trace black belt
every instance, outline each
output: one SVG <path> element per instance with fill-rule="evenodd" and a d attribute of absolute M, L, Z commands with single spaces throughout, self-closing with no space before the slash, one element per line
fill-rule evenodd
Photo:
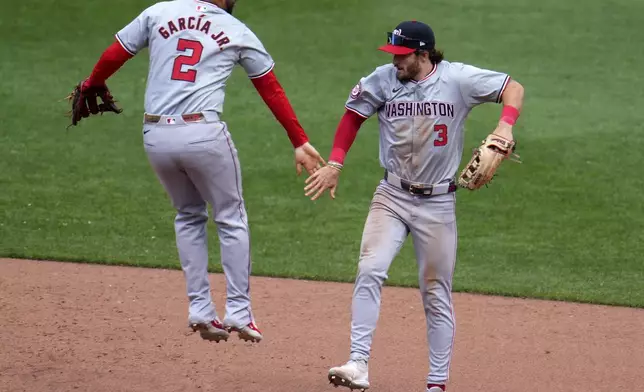
<path fill-rule="evenodd" d="M 457 186 L 453 178 L 446 182 L 432 185 L 416 184 L 400 178 L 392 174 L 385 170 L 384 178 L 387 182 L 404 190 L 414 195 L 423 196 L 427 197 L 454 192 L 457 190 Z"/>

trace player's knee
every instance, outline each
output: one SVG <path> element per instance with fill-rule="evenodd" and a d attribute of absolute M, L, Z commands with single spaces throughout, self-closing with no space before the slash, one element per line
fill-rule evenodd
<path fill-rule="evenodd" d="M 236 224 L 217 224 L 217 231 L 220 242 L 227 244 L 233 242 L 248 242 L 248 231 L 244 225 L 234 223 Z"/>
<path fill-rule="evenodd" d="M 423 301 L 428 312 L 436 317 L 448 317 L 452 307 L 451 298 L 451 294 L 443 285 L 438 282 L 424 289 L 422 293 Z"/>
<path fill-rule="evenodd" d="M 177 211 L 177 216 L 200 216 L 198 217 L 207 216 L 207 205 L 204 203 L 189 204 L 184 202 L 173 202 L 173 206 Z"/>
<path fill-rule="evenodd" d="M 176 215 L 175 221 L 180 222 L 185 222 L 198 223 L 207 222 L 208 218 L 207 210 L 205 208 L 201 208 L 193 206 L 189 207 L 179 208 Z"/>
<path fill-rule="evenodd" d="M 359 262 L 358 269 L 358 274 L 359 278 L 376 280 L 381 282 L 387 279 L 388 275 L 387 276 L 388 269 L 386 266 L 387 264 L 376 258 L 364 258 Z"/>
<path fill-rule="evenodd" d="M 445 279 L 437 278 L 427 280 L 423 283 L 425 294 L 430 298 L 443 298 L 451 292 L 450 286 Z"/>
<path fill-rule="evenodd" d="M 245 229 L 247 226 L 247 216 L 244 210 L 239 208 L 231 209 L 223 209 L 219 211 L 214 211 L 213 221 L 214 221 L 218 228 L 222 228 L 224 230 L 236 230 Z"/>

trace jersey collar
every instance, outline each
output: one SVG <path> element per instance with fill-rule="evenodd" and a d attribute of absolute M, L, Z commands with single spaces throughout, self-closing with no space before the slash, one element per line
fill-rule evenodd
<path fill-rule="evenodd" d="M 222 9 L 215 4 L 206 1 L 194 0 L 187 0 L 194 3 L 198 5 L 203 5 L 209 7 L 210 11 L 211 10 L 226 12 L 226 11 Z"/>
<path fill-rule="evenodd" d="M 440 63 L 435 65 L 430 73 L 426 75 L 423 79 L 419 80 L 420 81 L 410 80 L 410 81 L 415 84 L 419 84 L 424 82 L 428 80 L 434 75 L 436 74 L 437 70 L 440 65 Z"/>

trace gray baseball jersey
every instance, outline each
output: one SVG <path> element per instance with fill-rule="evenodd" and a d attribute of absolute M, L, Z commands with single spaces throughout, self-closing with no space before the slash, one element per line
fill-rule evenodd
<path fill-rule="evenodd" d="M 471 109 L 477 105 L 486 102 L 499 102 L 502 93 L 510 78 L 507 74 L 480 68 L 462 63 L 441 61 L 424 80 L 401 83 L 396 77 L 396 69 L 393 63 L 377 67 L 369 76 L 363 77 L 353 89 L 346 103 L 347 108 L 367 118 L 377 113 L 380 127 L 380 164 L 387 170 L 401 178 L 420 183 L 431 184 L 454 177 L 461 161 L 464 141 L 464 122 Z"/>
<path fill-rule="evenodd" d="M 207 243 L 208 203 L 213 207 L 213 219 L 216 224 L 221 247 L 221 261 L 226 279 L 226 298 L 224 323 L 244 331 L 252 324 L 255 329 L 250 297 L 251 254 L 247 213 L 244 203 L 241 170 L 236 147 L 227 126 L 219 117 L 223 110 L 226 83 L 236 64 L 240 64 L 251 78 L 263 76 L 273 68 L 273 60 L 257 37 L 248 27 L 225 11 L 212 4 L 196 0 L 176 0 L 157 3 L 149 7 L 115 35 L 123 48 L 134 55 L 148 46 L 150 58 L 144 108 L 146 113 L 160 116 L 158 121 L 143 122 L 143 140 L 148 159 L 177 212 L 174 223 L 179 257 L 185 276 L 189 304 L 188 315 L 189 323 L 212 326 L 220 314 L 212 301 L 208 276 L 209 255 Z M 205 118 L 188 122 L 182 115 L 201 111 Z"/>
<path fill-rule="evenodd" d="M 144 106 L 146 113 L 166 115 L 210 111 L 223 112 L 225 85 L 236 64 L 240 64 L 251 78 L 259 77 L 269 72 L 274 66 L 273 60 L 256 35 L 243 23 L 225 11 L 210 3 L 194 0 L 175 0 L 156 3 L 149 7 L 116 34 L 116 38 L 128 52 L 134 55 L 147 46 L 151 52 Z"/>
<path fill-rule="evenodd" d="M 352 303 L 351 338 L 351 360 L 368 360 L 381 302 L 381 288 L 388 276 L 389 268 L 408 236 L 412 236 L 419 272 L 419 285 L 426 317 L 430 370 L 427 377 L 428 384 L 445 384 L 448 379 L 453 347 L 455 322 L 451 296 L 453 273 L 456 260 L 457 236 L 454 193 L 425 198 L 403 192 L 382 179 L 375 191 L 363 232 L 359 263 Z M 433 184 L 454 178 L 461 159 L 464 141 L 464 122 L 472 108 L 484 102 L 499 102 L 502 94 L 510 79 L 507 74 L 483 69 L 465 64 L 442 61 L 423 80 L 401 83 L 396 77 L 396 68 L 391 64 L 378 67 L 354 87 L 346 104 L 347 108 L 367 118 L 377 113 L 380 127 L 380 162 L 385 169 L 399 177 L 416 183 Z M 342 375 L 343 367 L 332 369 Z"/>

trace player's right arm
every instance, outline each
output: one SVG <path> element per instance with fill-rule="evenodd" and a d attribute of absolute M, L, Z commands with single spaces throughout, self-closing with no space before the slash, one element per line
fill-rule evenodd
<path fill-rule="evenodd" d="M 296 171 L 299 176 L 303 168 L 311 175 L 326 162 L 309 142 L 309 139 L 298 119 L 278 79 L 273 70 L 275 65 L 274 61 L 261 42 L 251 30 L 246 29 L 242 38 L 243 44 L 240 51 L 240 64 L 245 70 L 262 99 L 285 130 L 295 150 Z"/>
<path fill-rule="evenodd" d="M 312 195 L 311 200 L 319 198 L 326 189 L 330 189 L 330 196 L 334 199 L 340 173 L 343 167 L 345 158 L 355 139 L 359 130 L 364 122 L 376 113 L 386 100 L 383 85 L 387 79 L 388 65 L 378 68 L 368 76 L 361 78 L 357 85 L 353 88 L 345 105 L 345 111 L 337 127 L 330 156 L 328 160 L 328 164 L 306 180 L 305 193 L 307 197 Z"/>
<path fill-rule="evenodd" d="M 337 128 L 331 153 L 328 161 L 340 168 L 343 166 L 345 158 L 354 141 L 363 122 L 375 114 L 384 103 L 386 99 L 383 86 L 389 66 L 384 66 L 378 68 L 368 76 L 362 78 L 351 91 L 349 96 L 345 104 L 345 111 Z"/>

